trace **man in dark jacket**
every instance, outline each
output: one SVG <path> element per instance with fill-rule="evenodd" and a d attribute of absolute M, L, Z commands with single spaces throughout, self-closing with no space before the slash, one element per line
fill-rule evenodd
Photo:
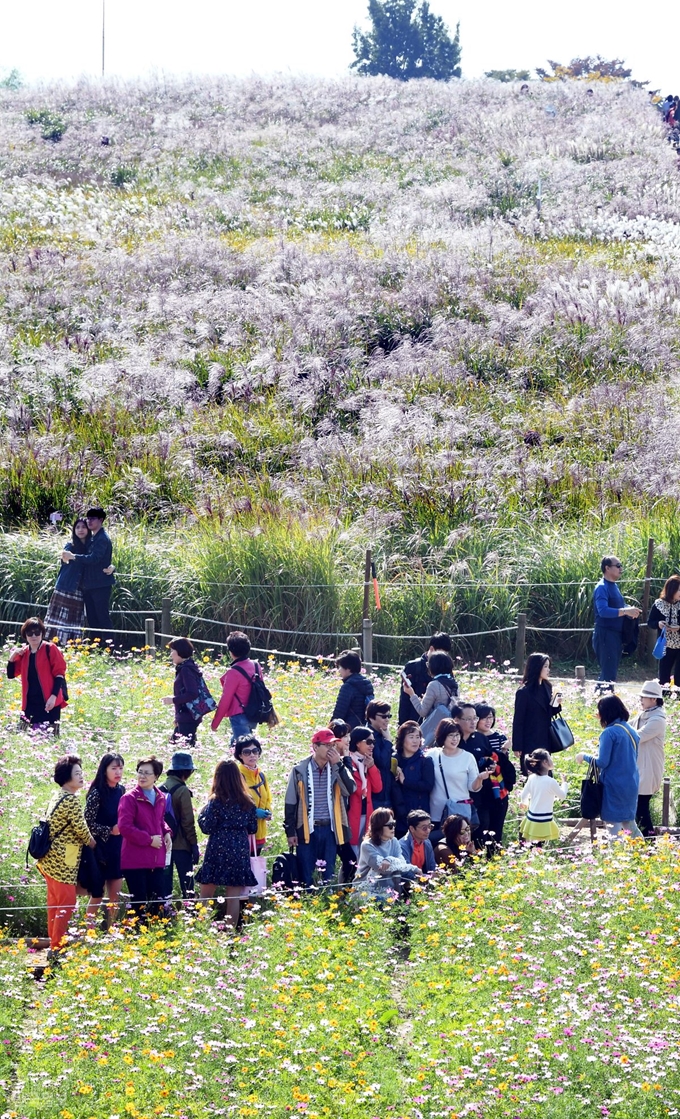
<path fill-rule="evenodd" d="M 94 507 L 87 511 L 86 520 L 92 535 L 90 550 L 84 555 L 75 554 L 69 551 L 62 552 L 61 558 L 66 563 L 75 562 L 82 573 L 80 585 L 83 592 L 88 628 L 99 640 L 102 646 L 107 642 L 112 640 L 109 602 L 114 579 L 113 575 L 105 574 L 103 569 L 110 567 L 112 560 L 112 542 L 102 526 L 107 514 L 102 507 Z"/>
<path fill-rule="evenodd" d="M 432 635 L 428 649 L 420 658 L 407 662 L 403 671 L 408 678 L 417 696 L 422 698 L 431 680 L 428 670 L 427 661 L 429 655 L 436 651 L 441 651 L 451 654 L 452 644 L 450 636 L 443 632 L 437 632 Z M 409 696 L 403 690 L 400 694 L 398 718 L 400 725 L 417 717 Z"/>
<path fill-rule="evenodd" d="M 392 742 L 387 736 L 391 714 L 391 708 L 388 702 L 372 700 L 368 703 L 366 711 L 367 725 L 371 728 L 374 738 L 373 759 L 380 773 L 382 784 L 382 792 L 373 793 L 372 801 L 374 810 L 379 807 L 389 807 L 393 809 L 392 794 L 396 769 L 396 759 L 394 755 Z"/>
<path fill-rule="evenodd" d="M 184 898 L 194 897 L 194 868 L 199 860 L 199 850 L 191 792 L 186 785 L 194 770 L 192 754 L 181 750 L 172 756 L 170 767 L 163 788 L 172 799 L 173 812 L 178 826 L 177 831 L 172 840 L 172 860 L 168 871 L 167 896 L 172 895 L 173 868 L 177 869 L 181 893 Z"/>
<path fill-rule="evenodd" d="M 339 691 L 331 719 L 343 719 L 352 729 L 366 724 L 366 709 L 368 702 L 374 698 L 373 684 L 361 673 L 362 663 L 359 654 L 344 650 L 335 660 L 338 673 L 343 682 Z"/>

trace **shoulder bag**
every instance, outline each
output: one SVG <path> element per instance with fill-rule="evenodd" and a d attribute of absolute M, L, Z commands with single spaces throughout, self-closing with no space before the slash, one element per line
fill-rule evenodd
<path fill-rule="evenodd" d="M 603 786 L 600 780 L 600 775 L 596 763 L 591 760 L 586 777 L 581 783 L 580 809 L 582 818 L 588 820 L 593 820 L 600 817 L 602 808 Z"/>
<path fill-rule="evenodd" d="M 574 744 L 574 736 L 566 720 L 562 715 L 557 715 L 551 718 L 549 734 L 551 753 L 558 753 L 564 751 Z"/>

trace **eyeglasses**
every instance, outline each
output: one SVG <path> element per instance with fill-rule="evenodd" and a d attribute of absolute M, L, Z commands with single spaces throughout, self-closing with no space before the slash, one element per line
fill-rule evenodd
<path fill-rule="evenodd" d="M 614 564 L 610 564 L 607 566 L 614 567 L 620 569 L 622 569 L 622 564 L 620 563 L 612 563 Z"/>
<path fill-rule="evenodd" d="M 241 756 L 255 755 L 259 754 L 259 750 L 256 748 L 250 748 L 246 749 L 241 749 Z"/>

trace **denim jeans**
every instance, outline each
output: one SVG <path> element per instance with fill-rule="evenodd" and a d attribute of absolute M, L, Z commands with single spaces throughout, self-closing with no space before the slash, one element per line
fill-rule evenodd
<path fill-rule="evenodd" d="M 616 681 L 619 665 L 623 651 L 621 631 L 602 628 L 596 625 L 593 633 L 592 644 L 600 666 L 599 681 L 612 683 Z"/>
<path fill-rule="evenodd" d="M 617 839 L 622 831 L 630 832 L 631 836 L 636 837 L 642 837 L 642 833 L 638 827 L 635 820 L 625 820 L 616 822 L 605 821 L 609 838 Z"/>
<path fill-rule="evenodd" d="M 251 724 L 244 714 L 240 713 L 229 717 L 232 733 L 232 745 L 237 738 L 244 735 L 250 735 L 255 731 L 256 725 Z"/>
<path fill-rule="evenodd" d="M 317 862 L 323 861 L 325 865 L 320 872 L 324 882 L 329 882 L 334 874 L 337 851 L 336 840 L 330 824 L 320 827 L 316 826 L 311 834 L 309 843 L 304 842 L 302 829 L 298 829 L 298 845 L 297 849 L 298 865 L 303 884 L 308 888 L 312 885 L 314 870 Z"/>

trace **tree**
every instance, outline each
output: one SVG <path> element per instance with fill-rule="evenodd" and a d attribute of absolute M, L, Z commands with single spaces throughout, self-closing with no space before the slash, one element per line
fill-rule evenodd
<path fill-rule="evenodd" d="M 548 60 L 552 73 L 540 68 L 535 69 L 538 77 L 545 81 L 551 82 L 568 79 L 579 79 L 589 82 L 602 81 L 606 82 L 630 79 L 632 70 L 625 67 L 624 61 L 620 59 L 606 60 L 599 55 L 580 58 L 575 58 L 566 66 L 552 60 Z M 646 85 L 647 83 L 634 82 L 638 85 Z"/>
<path fill-rule="evenodd" d="M 485 77 L 505 83 L 518 81 L 525 82 L 529 81 L 530 77 L 530 71 L 526 70 L 504 69 L 506 70 L 494 70 L 485 72 Z"/>
<path fill-rule="evenodd" d="M 460 76 L 460 58 L 459 25 L 452 39 L 442 18 L 433 14 L 427 0 L 422 0 L 416 11 L 417 0 L 369 0 L 369 16 L 373 27 L 366 33 L 355 27 L 353 33 L 353 47 L 355 59 L 351 66 L 363 75 L 385 75 L 401 80 L 416 78 L 429 78 L 444 80 Z"/>

